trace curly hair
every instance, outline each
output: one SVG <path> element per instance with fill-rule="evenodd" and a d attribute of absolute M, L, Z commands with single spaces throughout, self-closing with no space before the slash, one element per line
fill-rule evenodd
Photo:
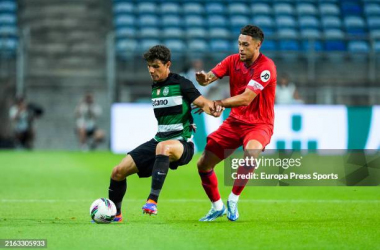
<path fill-rule="evenodd" d="M 262 30 L 258 27 L 253 25 L 246 25 L 246 26 L 242 28 L 240 33 L 244 35 L 247 35 L 252 37 L 252 38 L 260 40 L 262 43 L 264 39 L 264 34 Z"/>
<path fill-rule="evenodd" d="M 171 54 L 170 50 L 166 47 L 162 45 L 156 45 L 152 47 L 143 55 L 144 59 L 148 62 L 151 62 L 157 59 L 161 61 L 164 65 L 165 64 L 170 61 L 171 61 Z"/>

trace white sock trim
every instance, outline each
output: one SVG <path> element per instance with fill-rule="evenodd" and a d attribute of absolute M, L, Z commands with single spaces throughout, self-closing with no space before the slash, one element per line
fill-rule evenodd
<path fill-rule="evenodd" d="M 233 202 L 238 202 L 240 195 L 236 195 L 232 192 L 231 192 L 228 198 L 228 200 L 235 201 Z"/>
<path fill-rule="evenodd" d="M 218 211 L 222 210 L 224 205 L 222 201 L 222 199 L 217 200 L 219 201 L 212 202 L 212 207 L 213 205 L 214 210 Z"/>

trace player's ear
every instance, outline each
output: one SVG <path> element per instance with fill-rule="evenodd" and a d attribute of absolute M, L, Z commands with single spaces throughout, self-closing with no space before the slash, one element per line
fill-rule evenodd
<path fill-rule="evenodd" d="M 168 61 L 166 65 L 168 69 L 169 67 L 170 69 L 171 63 L 171 61 Z"/>

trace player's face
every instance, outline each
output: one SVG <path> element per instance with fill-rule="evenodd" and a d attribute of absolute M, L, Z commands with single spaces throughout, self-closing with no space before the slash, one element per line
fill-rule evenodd
<path fill-rule="evenodd" d="M 248 62 L 252 60 L 254 57 L 254 55 L 258 53 L 261 45 L 261 41 L 252 38 L 251 36 L 240 34 L 238 42 L 239 46 L 239 50 L 240 60 L 244 62 Z"/>
<path fill-rule="evenodd" d="M 155 59 L 154 61 L 148 62 L 147 63 L 149 73 L 153 81 L 157 82 L 164 81 L 168 76 L 170 72 L 169 68 L 171 64 L 171 62 L 170 61 L 165 64 L 163 64 L 161 60 Z"/>

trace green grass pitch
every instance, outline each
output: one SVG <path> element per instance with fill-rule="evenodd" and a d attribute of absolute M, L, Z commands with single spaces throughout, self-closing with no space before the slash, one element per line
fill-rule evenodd
<path fill-rule="evenodd" d="M 244 191 L 239 204 L 240 218 L 238 222 L 229 222 L 225 217 L 212 223 L 197 222 L 208 210 L 210 205 L 200 183 L 196 168 L 197 155 L 190 164 L 169 173 L 158 206 L 159 212 L 157 216 L 142 215 L 141 208 L 150 190 L 150 179 L 139 179 L 136 175 L 128 179 L 128 189 L 123 205 L 124 223 L 118 224 L 99 225 L 90 223 L 89 208 L 92 201 L 101 197 L 107 197 L 109 178 L 112 167 L 120 161 L 123 156 L 106 152 L 88 153 L 60 152 L 0 152 L 0 239 L 48 239 L 48 249 L 240 249 L 380 249 L 380 187 L 247 187 Z M 223 187 L 223 169 L 221 165 L 217 169 L 222 197 L 225 201 L 232 187 Z"/>

